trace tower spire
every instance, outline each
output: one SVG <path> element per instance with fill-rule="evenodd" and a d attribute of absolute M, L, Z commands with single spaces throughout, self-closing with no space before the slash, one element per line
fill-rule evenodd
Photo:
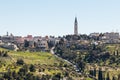
<path fill-rule="evenodd" d="M 78 35 L 78 26 L 77 17 L 75 17 L 74 28 L 74 35 Z"/>

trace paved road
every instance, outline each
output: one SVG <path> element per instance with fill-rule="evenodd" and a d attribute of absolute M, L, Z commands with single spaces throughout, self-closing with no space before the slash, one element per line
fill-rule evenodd
<path fill-rule="evenodd" d="M 54 48 L 56 47 L 52 47 L 50 51 L 51 53 L 55 55 L 55 56 L 56 57 L 62 60 L 63 60 L 73 66 L 75 70 L 78 74 L 83 74 L 77 71 L 79 71 L 79 70 L 76 65 L 75 65 L 71 62 L 58 56 L 57 54 L 56 56 L 54 52 Z"/>
<path fill-rule="evenodd" d="M 62 60 L 63 60 L 73 66 L 75 70 L 78 74 L 82 74 L 84 73 L 79 72 L 79 70 L 76 65 L 75 65 L 69 61 L 60 57 L 57 55 L 55 55 L 56 57 Z M 83 74 L 86 76 L 87 76 L 93 79 L 93 80 L 97 80 L 96 77 L 93 76 L 88 74 Z M 56 47 L 52 47 L 50 51 L 52 54 L 56 54 L 54 52 L 54 48 Z"/>

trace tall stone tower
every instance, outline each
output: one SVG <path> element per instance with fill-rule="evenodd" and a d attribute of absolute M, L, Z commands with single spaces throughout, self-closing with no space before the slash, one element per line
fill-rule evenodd
<path fill-rule="evenodd" d="M 74 28 L 74 35 L 78 35 L 78 26 L 77 17 L 75 17 Z"/>

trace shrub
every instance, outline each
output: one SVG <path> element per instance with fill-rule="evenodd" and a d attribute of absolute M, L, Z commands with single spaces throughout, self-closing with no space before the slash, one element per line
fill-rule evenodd
<path fill-rule="evenodd" d="M 29 68 L 30 72 L 35 72 L 36 70 L 34 65 L 32 63 Z"/>
<path fill-rule="evenodd" d="M 3 55 L 3 57 L 8 57 L 8 53 L 6 51 Z"/>
<path fill-rule="evenodd" d="M 25 64 L 24 63 L 23 59 L 18 59 L 16 63 L 16 64 L 21 65 Z"/>

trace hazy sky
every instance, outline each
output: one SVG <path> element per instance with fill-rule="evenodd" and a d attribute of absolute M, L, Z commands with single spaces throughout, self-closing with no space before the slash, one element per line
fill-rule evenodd
<path fill-rule="evenodd" d="M 56 36 L 60 35 L 60 36 L 69 34 L 73 34 L 74 30 L 74 20 L 76 15 L 78 19 L 79 33 L 84 33 L 88 34 L 92 32 L 109 32 L 118 30 L 119 33 L 120 31 L 120 0 L 0 0 L 0 35 L 4 35 L 8 31 L 9 33 L 13 33 L 15 35 L 20 35 L 24 36 L 28 34 L 45 36 L 46 35 L 51 35 Z"/>

